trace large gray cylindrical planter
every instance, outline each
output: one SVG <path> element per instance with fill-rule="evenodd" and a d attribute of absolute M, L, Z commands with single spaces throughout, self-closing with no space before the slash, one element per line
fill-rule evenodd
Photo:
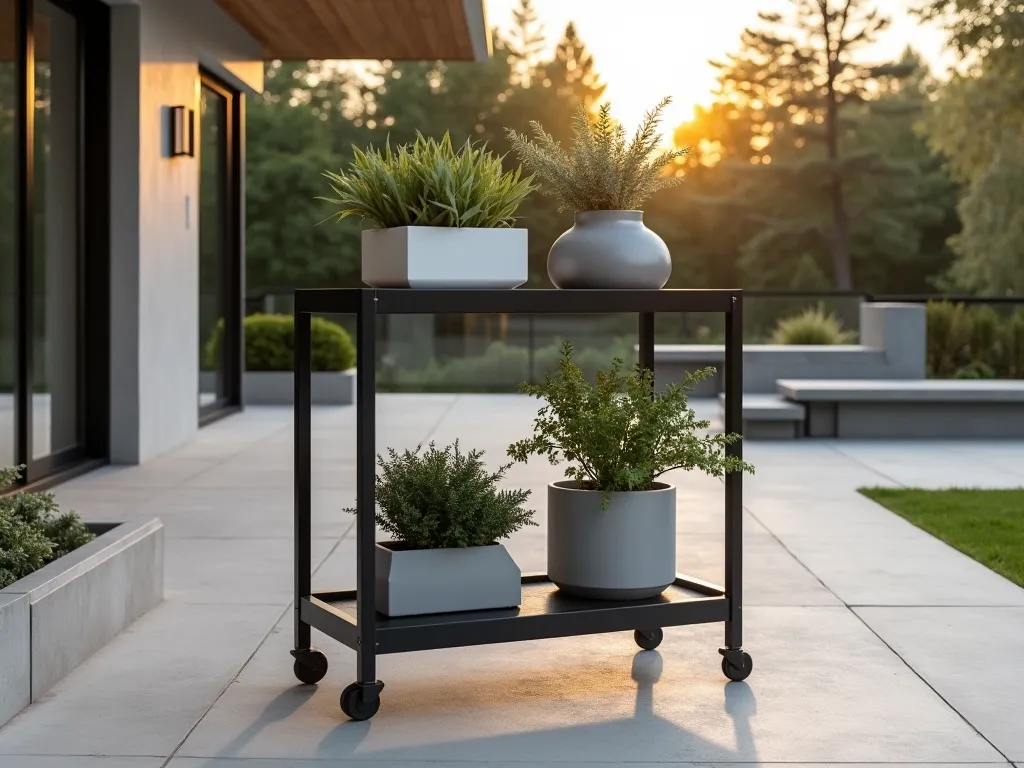
<path fill-rule="evenodd" d="M 562 481 L 548 485 L 548 578 L 562 590 L 570 594 L 593 599 L 626 600 L 650 598 L 660 594 L 675 581 L 676 488 L 671 485 L 656 482 L 653 490 L 647 491 L 608 493 L 610 502 L 607 509 L 601 508 L 602 492 L 579 490 L 574 481 Z"/>
<path fill-rule="evenodd" d="M 379 612 L 391 617 L 518 607 L 522 599 L 521 571 L 504 547 L 498 544 L 480 547 L 427 549 L 410 549 L 398 542 L 379 542 L 375 548 L 376 606 Z"/>
<path fill-rule="evenodd" d="M 662 289 L 670 277 L 672 266 L 669 250 L 662 239 L 643 224 L 643 211 L 585 211 L 575 213 L 574 226 L 560 236 L 551 247 L 548 258 L 548 274 L 554 286 L 563 289 Z"/>

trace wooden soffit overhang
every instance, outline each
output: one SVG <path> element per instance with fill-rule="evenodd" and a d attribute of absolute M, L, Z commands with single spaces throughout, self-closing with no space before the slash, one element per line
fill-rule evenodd
<path fill-rule="evenodd" d="M 487 60 L 491 51 L 491 41 L 485 15 L 484 0 L 217 0 L 218 5 L 261 43 L 265 60 L 358 59 L 426 60 Z"/>

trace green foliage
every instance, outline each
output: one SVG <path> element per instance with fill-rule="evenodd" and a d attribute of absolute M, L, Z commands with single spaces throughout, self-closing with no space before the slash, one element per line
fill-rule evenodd
<path fill-rule="evenodd" d="M 625 128 L 611 117 L 610 104 L 601 105 L 595 118 L 591 119 L 584 104 L 577 107 L 573 122 L 573 148 L 568 151 L 536 121 L 531 121 L 534 141 L 510 128 L 507 135 L 521 162 L 546 184 L 541 191 L 557 199 L 560 211 L 617 210 L 638 210 L 655 191 L 679 184 L 680 178 L 662 175 L 666 166 L 688 153 L 688 149 L 656 151 L 662 137 L 657 131 L 663 109 L 671 102 L 666 98 L 648 113 L 632 139 L 628 142 Z"/>
<path fill-rule="evenodd" d="M 590 383 L 573 360 L 572 344 L 564 343 L 559 369 L 540 385 L 522 384 L 521 391 L 546 401 L 534 423 L 534 437 L 511 444 L 507 453 L 517 462 L 526 462 L 531 455 L 545 456 L 553 464 L 569 462 L 565 475 L 576 482 L 580 488 L 604 492 L 603 504 L 607 504 L 609 492 L 650 490 L 656 478 L 673 469 L 699 469 L 713 476 L 739 471 L 753 472 L 753 466 L 725 453 L 726 447 L 742 439 L 738 434 L 697 434 L 710 428 L 710 422 L 697 420 L 694 411 L 688 407 L 687 394 L 696 383 L 714 374 L 712 367 L 687 375 L 686 381 L 655 392 L 653 372 L 636 366 L 631 374 L 623 372 L 621 359 L 616 359 L 609 370 L 598 373 L 596 385 Z"/>
<path fill-rule="evenodd" d="M 834 313 L 827 313 L 820 303 L 817 307 L 812 307 L 795 316 L 780 319 L 772 335 L 772 343 L 786 345 L 838 345 L 851 343 L 856 337 L 856 333 L 843 329 L 841 322 Z"/>
<path fill-rule="evenodd" d="M 485 391 L 502 392 L 513 391 L 529 374 L 529 351 L 525 346 L 512 345 L 502 341 L 490 342 L 483 355 L 453 358 L 442 363 L 432 359 L 425 368 L 417 370 L 382 371 L 379 377 L 379 386 L 382 391 L 477 392 Z M 588 347 L 579 353 L 577 363 L 589 380 L 594 381 L 598 371 L 608 366 L 615 357 L 635 360 L 634 341 L 630 339 L 607 348 Z M 534 353 L 534 368 L 537 376 L 542 377 L 557 370 L 559 362 L 561 342 L 537 348 Z"/>
<path fill-rule="evenodd" d="M 294 371 L 294 316 L 287 315 L 253 314 L 246 317 L 243 324 L 245 339 L 245 363 L 247 371 Z M 311 322 L 311 363 L 313 371 L 344 371 L 353 367 L 356 359 L 356 351 L 348 333 L 337 324 L 320 317 L 312 317 Z M 223 340 L 223 322 L 220 321 L 205 348 L 207 366 L 213 370 L 219 357 L 219 348 Z"/>
<path fill-rule="evenodd" d="M 929 303 L 927 309 L 927 363 L 928 375 L 933 378 L 981 379 L 994 378 L 1024 378 L 1024 307 L 1007 316 L 1002 316 L 987 305 L 966 306 L 962 303 L 938 301 Z"/>
<path fill-rule="evenodd" d="M 515 213 L 522 201 L 534 188 L 531 177 L 523 178 L 520 170 L 503 172 L 502 158 L 468 141 L 457 151 L 453 150 L 450 133 L 446 132 L 440 141 L 418 134 L 413 144 L 400 145 L 393 151 L 388 141 L 383 149 L 354 150 L 355 158 L 346 173 L 324 172 L 337 198 L 319 198 L 340 207 L 334 218 L 338 220 L 354 215 L 369 221 L 381 228 L 416 226 L 507 228 L 515 225 Z"/>
<path fill-rule="evenodd" d="M 90 541 L 94 538 L 74 512 L 60 514 L 54 496 L 49 493 L 18 493 L 0 496 L 0 590 Z M 0 468 L 0 491 L 10 488 L 21 477 L 18 468 Z"/>
<path fill-rule="evenodd" d="M 530 494 L 529 490 L 499 490 L 498 486 L 511 464 L 500 466 L 496 472 L 489 472 L 481 459 L 483 452 L 478 450 L 462 453 L 457 442 L 441 450 L 431 442 L 425 452 L 422 447 L 401 453 L 388 448 L 388 460 L 378 454 L 377 461 L 380 470 L 375 481 L 376 524 L 397 541 L 416 549 L 453 548 L 488 546 L 508 537 L 523 526 L 536 524 L 532 519 L 534 512 L 523 507 Z"/>

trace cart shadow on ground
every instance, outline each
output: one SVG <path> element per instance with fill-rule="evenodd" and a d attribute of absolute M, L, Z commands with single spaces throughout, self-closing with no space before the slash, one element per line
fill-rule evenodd
<path fill-rule="evenodd" d="M 730 746 L 713 742 L 658 714 L 655 688 L 661 677 L 665 661 L 658 651 L 639 651 L 632 659 L 631 678 L 636 687 L 633 715 L 601 720 L 601 712 L 576 701 L 582 724 L 555 728 L 530 728 L 540 723 L 525 715 L 521 731 L 474 738 L 439 741 L 435 730 L 427 740 L 415 739 L 400 721 L 406 714 L 413 715 L 412 705 L 432 722 L 469 714 L 478 701 L 473 695 L 460 702 L 457 697 L 430 697 L 406 689 L 401 704 L 393 699 L 373 721 L 340 723 L 323 737 L 317 748 L 318 757 L 322 759 L 426 763 L 444 764 L 449 761 L 498 762 L 507 760 L 605 762 L 648 761 L 646 757 L 635 756 L 634 747 L 640 745 L 660 751 L 662 760 L 691 760 L 698 756 L 701 762 L 757 762 L 758 756 L 750 719 L 756 714 L 756 698 L 747 682 L 730 682 L 723 685 L 724 710 L 733 723 L 734 743 Z M 501 693 L 504 703 L 522 707 L 525 713 L 557 681 L 526 678 L 507 682 Z M 562 683 L 566 688 L 577 684 L 589 669 L 569 669 L 564 672 Z M 603 688 L 610 694 L 620 685 L 591 677 L 587 685 Z M 387 733 L 391 729 L 403 732 L 392 740 Z M 388 742 L 405 742 L 404 746 L 388 746 Z"/>

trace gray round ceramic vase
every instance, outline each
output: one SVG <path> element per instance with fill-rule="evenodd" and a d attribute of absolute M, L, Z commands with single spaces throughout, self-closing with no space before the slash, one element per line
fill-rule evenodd
<path fill-rule="evenodd" d="M 574 481 L 561 481 L 548 485 L 548 576 L 554 584 L 567 593 L 592 599 L 629 600 L 656 597 L 675 581 L 676 573 L 676 488 L 670 484 L 656 483 L 653 490 L 609 493 L 609 507 L 602 509 L 602 492 L 579 490 Z"/>
<path fill-rule="evenodd" d="M 671 276 L 672 265 L 668 247 L 659 236 L 644 225 L 642 211 L 599 210 L 575 212 L 574 226 L 560 236 L 551 247 L 548 258 L 548 275 L 555 287 L 562 289 L 661 289 Z"/>

